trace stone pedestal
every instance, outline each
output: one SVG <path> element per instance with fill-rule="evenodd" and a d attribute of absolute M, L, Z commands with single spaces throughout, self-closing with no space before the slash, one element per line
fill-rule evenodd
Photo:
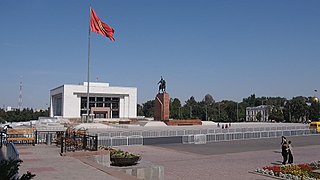
<path fill-rule="evenodd" d="M 161 121 L 169 120 L 169 113 L 170 115 L 169 108 L 169 102 L 170 104 L 169 94 L 165 92 L 163 93 L 158 93 L 155 99 L 154 116 L 154 120 Z"/>

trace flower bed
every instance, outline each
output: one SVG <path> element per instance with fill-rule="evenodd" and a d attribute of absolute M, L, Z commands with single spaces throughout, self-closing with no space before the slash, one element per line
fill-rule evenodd
<path fill-rule="evenodd" d="M 288 165 L 278 166 L 267 166 L 262 168 L 257 168 L 254 172 L 260 173 L 266 175 L 279 177 L 284 179 L 303 180 L 315 180 L 320 179 L 320 174 L 313 171 L 320 169 L 320 161 L 316 161 L 309 164 Z"/>
<path fill-rule="evenodd" d="M 123 151 L 119 149 L 117 150 L 113 148 L 101 146 L 98 148 L 103 149 L 109 151 L 110 151 L 110 157 L 111 165 L 114 166 L 129 166 L 137 164 L 140 159 L 141 159 L 140 155 L 124 151 Z"/>

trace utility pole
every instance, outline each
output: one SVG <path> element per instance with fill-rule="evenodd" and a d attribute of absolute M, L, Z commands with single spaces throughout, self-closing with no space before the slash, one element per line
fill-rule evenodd
<path fill-rule="evenodd" d="M 19 95 L 18 108 L 21 112 L 22 108 L 22 80 L 20 81 L 19 90 Z"/>
<path fill-rule="evenodd" d="M 208 111 L 207 113 L 208 109 L 207 111 L 207 105 L 205 106 L 206 108 L 206 121 L 208 121 Z"/>
<path fill-rule="evenodd" d="M 237 101 L 237 122 L 239 122 L 239 115 L 238 112 L 239 114 L 238 109 L 238 105 L 239 103 Z"/>

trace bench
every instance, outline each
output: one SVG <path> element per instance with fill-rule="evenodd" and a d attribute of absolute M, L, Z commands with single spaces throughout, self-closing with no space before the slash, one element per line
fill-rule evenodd
<path fill-rule="evenodd" d="M 18 128 L 14 129 L 12 128 L 8 128 L 7 131 L 7 140 L 8 142 L 12 142 L 16 144 L 31 144 L 35 145 L 35 133 L 36 129 L 34 128 Z"/>

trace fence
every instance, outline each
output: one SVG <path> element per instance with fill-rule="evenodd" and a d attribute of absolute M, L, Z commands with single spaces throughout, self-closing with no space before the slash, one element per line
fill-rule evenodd
<path fill-rule="evenodd" d="M 147 130 L 147 131 L 142 129 L 137 130 L 131 129 L 126 129 L 108 130 L 109 132 L 98 133 L 99 136 L 110 137 L 124 137 L 137 136 L 141 136 L 145 138 L 150 137 L 162 137 L 183 136 L 189 135 L 204 134 L 209 134 L 230 133 L 240 133 L 251 132 L 272 131 L 280 131 L 301 130 L 309 130 L 309 126 L 308 125 L 304 125 L 302 126 L 292 126 L 286 127 L 288 126 L 274 127 L 267 127 L 245 128 L 233 128 L 235 129 L 229 128 L 225 129 L 215 128 L 202 128 L 196 129 L 196 127 L 193 127 L 193 129 L 182 129 L 179 127 L 169 127 L 173 129 L 169 129 L 167 130 L 159 129 Z"/>
<path fill-rule="evenodd" d="M 97 151 L 98 149 L 98 137 L 96 136 L 86 135 L 73 135 L 69 137 L 64 137 L 62 136 L 60 140 L 61 152 L 62 153 L 72 151 L 78 151 L 82 150 Z"/>
<path fill-rule="evenodd" d="M 125 137 L 125 136 L 112 137 L 99 135 L 98 138 L 98 146 L 121 146 L 138 145 L 143 145 L 143 137 L 141 136 L 135 136 L 137 135 Z"/>
<path fill-rule="evenodd" d="M 206 134 L 198 135 L 200 134 L 194 135 L 187 135 L 182 138 L 184 144 L 204 144 L 207 142 L 216 142 L 223 141 L 242 140 L 253 139 L 268 138 L 272 138 L 284 136 L 304 136 L 309 135 L 316 134 L 316 130 L 302 129 L 300 130 L 287 130 L 283 131 L 279 130 L 275 131 L 271 131 L 251 132 L 240 132 L 228 133 Z"/>
<path fill-rule="evenodd" d="M 292 127 L 270 127 L 248 128 L 226 129 L 190 129 L 174 130 L 132 131 L 117 131 L 105 133 L 98 134 L 98 145 L 109 146 L 120 146 L 139 145 L 143 145 L 145 139 L 154 139 L 168 137 L 166 138 L 182 137 L 182 144 L 204 144 L 208 142 L 217 142 L 222 141 L 241 140 L 252 139 L 267 138 L 271 138 L 285 136 L 301 136 L 313 134 L 316 134 L 316 131 L 312 130 L 305 126 L 296 126 Z"/>
<path fill-rule="evenodd" d="M 36 131 L 36 144 L 43 144 L 52 145 L 50 144 L 55 143 L 61 139 L 58 138 L 62 137 L 58 135 L 63 135 L 64 133 L 64 131 Z"/>

